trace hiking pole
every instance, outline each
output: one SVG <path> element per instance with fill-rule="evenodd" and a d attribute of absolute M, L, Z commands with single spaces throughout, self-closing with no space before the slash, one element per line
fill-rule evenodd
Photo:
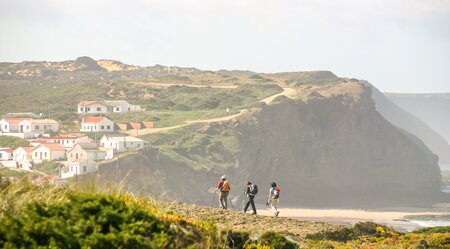
<path fill-rule="evenodd" d="M 234 204 L 233 206 L 233 201 L 234 200 L 230 199 L 230 203 L 233 209 L 233 211 L 235 211 Z"/>
<path fill-rule="evenodd" d="M 211 204 L 211 208 L 213 208 L 214 203 L 216 196 L 216 191 L 214 191 L 212 202 Z"/>

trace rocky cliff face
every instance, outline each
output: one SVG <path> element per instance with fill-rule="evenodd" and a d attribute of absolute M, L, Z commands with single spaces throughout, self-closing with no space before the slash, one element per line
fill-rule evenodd
<path fill-rule="evenodd" d="M 213 195 L 207 190 L 214 185 L 221 174 L 227 174 L 232 185 L 234 199 L 241 195 L 244 181 L 248 179 L 259 185 L 260 194 L 256 201 L 264 203 L 270 181 L 276 181 L 282 188 L 282 203 L 291 206 L 351 207 L 374 207 L 423 205 L 438 202 L 444 198 L 440 191 L 440 173 L 437 162 L 438 158 L 426 148 L 420 140 L 386 121 L 375 109 L 369 88 L 363 86 L 359 97 L 355 98 L 348 95 L 334 95 L 330 97 L 322 97 L 317 91 L 307 102 L 280 98 L 278 103 L 274 103 L 248 113 L 236 120 L 220 124 L 206 124 L 173 145 L 168 153 L 155 148 L 142 150 L 135 154 L 120 159 L 118 172 L 116 162 L 100 166 L 100 180 L 105 182 L 115 177 L 126 178 L 125 185 L 134 192 L 150 192 L 180 201 L 210 205 Z M 214 167 L 207 169 L 198 166 L 193 158 L 197 154 L 214 162 L 221 162 L 231 166 L 222 168 Z M 190 145 L 200 137 L 202 142 L 186 151 L 184 144 Z M 236 142 L 231 150 L 229 143 L 230 135 Z M 183 156 L 191 159 L 182 161 Z"/>

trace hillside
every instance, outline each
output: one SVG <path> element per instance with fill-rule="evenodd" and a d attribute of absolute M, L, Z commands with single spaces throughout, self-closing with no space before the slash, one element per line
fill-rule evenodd
<path fill-rule="evenodd" d="M 402 105 L 397 105 L 391 101 L 377 89 L 372 86 L 373 90 L 373 98 L 376 104 L 377 111 L 385 117 L 390 122 L 395 125 L 420 138 L 424 142 L 426 146 L 439 156 L 440 163 L 445 164 L 450 163 L 450 145 L 441 135 L 445 135 L 445 132 L 438 134 L 437 130 L 433 129 L 429 123 L 437 124 L 434 122 L 428 122 L 425 120 L 431 120 L 426 118 L 422 119 L 419 115 L 416 115 L 408 110 L 407 108 L 403 108 Z M 428 115 L 432 115 L 440 110 L 445 110 L 444 105 L 440 109 L 432 110 L 428 109 L 430 114 Z M 446 125 L 445 120 L 441 120 L 443 121 L 440 125 L 434 127 L 441 127 Z M 445 128 L 443 129 L 439 129 L 444 132 Z"/>
<path fill-rule="evenodd" d="M 227 174 L 235 189 L 232 198 L 239 202 L 240 192 L 246 179 L 250 179 L 264 188 L 271 181 L 279 182 L 283 187 L 284 205 L 293 206 L 336 207 L 354 207 L 419 206 L 447 200 L 440 192 L 440 182 L 441 178 L 436 156 L 418 139 L 390 124 L 376 111 L 370 89 L 355 82 L 343 84 L 298 88 L 304 95 L 299 99 L 278 98 L 271 104 L 257 108 L 237 118 L 225 122 L 196 124 L 165 133 L 141 136 L 153 144 L 154 148 L 144 149 L 115 161 L 107 162 L 99 166 L 98 182 L 106 185 L 112 178 L 122 181 L 129 190 L 137 193 L 144 192 L 158 193 L 164 197 L 190 203 L 209 205 L 212 195 L 209 191 L 221 174 Z"/>
<path fill-rule="evenodd" d="M 434 130 L 440 134 L 450 143 L 450 94 L 410 94 L 388 93 L 384 93 L 385 96 L 394 103 L 422 120 Z"/>

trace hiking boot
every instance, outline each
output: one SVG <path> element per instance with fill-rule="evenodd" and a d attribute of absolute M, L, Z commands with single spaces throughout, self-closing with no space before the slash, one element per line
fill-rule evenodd
<path fill-rule="evenodd" d="M 278 218 L 279 212 L 278 210 L 275 214 L 276 218 L 277 216 Z"/>

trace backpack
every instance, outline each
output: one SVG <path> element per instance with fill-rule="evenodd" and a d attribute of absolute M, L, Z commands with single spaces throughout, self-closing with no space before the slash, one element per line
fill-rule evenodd
<path fill-rule="evenodd" d="M 230 187 L 228 181 L 224 181 L 223 183 L 220 191 L 223 192 L 228 192 L 230 191 Z"/>
<path fill-rule="evenodd" d="M 275 187 L 274 194 L 275 198 L 279 198 L 281 190 L 281 189 L 277 187 L 276 189 Z"/>
<path fill-rule="evenodd" d="M 254 187 L 249 189 L 251 190 L 249 194 L 254 195 L 256 195 L 258 192 L 258 188 L 256 184 L 253 184 L 252 187 Z"/>

